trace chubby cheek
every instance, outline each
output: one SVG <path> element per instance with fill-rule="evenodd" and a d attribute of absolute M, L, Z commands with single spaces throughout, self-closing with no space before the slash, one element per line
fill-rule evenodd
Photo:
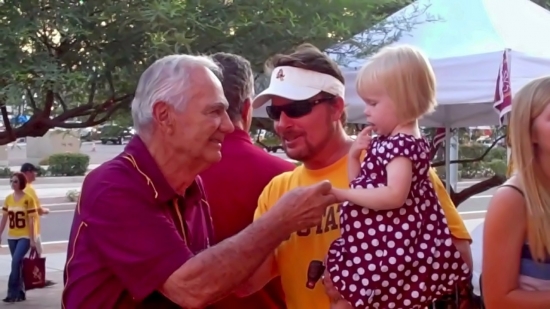
<path fill-rule="evenodd" d="M 366 117 L 368 122 L 375 123 L 379 122 L 378 121 L 377 110 L 376 106 L 371 105 L 367 105 L 365 108 L 364 113 Z"/>

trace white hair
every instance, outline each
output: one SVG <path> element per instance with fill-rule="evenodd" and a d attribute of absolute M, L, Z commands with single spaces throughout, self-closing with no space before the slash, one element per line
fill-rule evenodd
<path fill-rule="evenodd" d="M 135 130 L 138 133 L 151 123 L 153 108 L 156 103 L 162 101 L 167 103 L 181 110 L 187 102 L 189 95 L 185 95 L 192 84 L 192 78 L 191 73 L 196 69 L 202 67 L 209 69 L 218 76 L 222 75 L 221 68 L 209 56 L 175 55 L 168 55 L 156 61 L 144 71 L 139 80 L 133 101 L 131 105 L 131 112 Z"/>

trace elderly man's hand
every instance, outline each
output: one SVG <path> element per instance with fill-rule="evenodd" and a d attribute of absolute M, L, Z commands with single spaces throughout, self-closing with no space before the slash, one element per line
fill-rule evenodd
<path fill-rule="evenodd" d="M 321 221 L 327 207 L 337 202 L 336 198 L 332 193 L 332 187 L 329 181 L 325 181 L 309 186 L 296 188 L 284 194 L 271 210 L 283 221 L 285 227 L 289 229 L 289 233 L 314 226 L 318 225 Z"/>
<path fill-rule="evenodd" d="M 331 306 L 330 305 L 330 309 L 352 309 L 352 307 L 347 301 L 343 299 L 341 295 L 335 287 L 331 279 L 329 274 L 325 270 L 325 273 L 322 279 L 325 290 L 326 295 L 329 297 Z"/>

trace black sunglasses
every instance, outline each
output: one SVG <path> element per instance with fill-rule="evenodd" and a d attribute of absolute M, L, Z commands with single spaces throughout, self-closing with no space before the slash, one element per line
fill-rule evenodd
<path fill-rule="evenodd" d="M 290 103 L 284 105 L 278 106 L 267 106 L 266 109 L 267 114 L 270 119 L 277 121 L 280 119 L 282 113 L 291 118 L 299 118 L 304 116 L 310 113 L 316 105 L 333 100 L 336 97 L 325 97 L 314 100 L 310 100 L 294 101 Z"/>
<path fill-rule="evenodd" d="M 10 180 L 10 183 L 14 184 L 18 184 L 20 182 L 17 180 Z"/>

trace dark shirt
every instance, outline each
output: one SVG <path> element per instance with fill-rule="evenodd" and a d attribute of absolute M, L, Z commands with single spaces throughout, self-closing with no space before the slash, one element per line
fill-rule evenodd
<path fill-rule="evenodd" d="M 208 206 L 205 200 L 201 183 L 199 178 L 190 186 L 183 197 L 178 195 L 167 182 L 156 163 L 140 138 L 136 136 L 130 142 L 123 153 L 92 171 L 84 180 L 80 200 L 77 206 L 70 235 L 65 273 L 65 287 L 62 297 L 63 309 L 160 308 L 180 308 L 156 291 L 168 278 L 175 271 L 195 254 L 207 248 L 213 235 L 211 219 Z"/>
<path fill-rule="evenodd" d="M 257 205 L 258 199 L 265 186 L 276 176 L 284 172 L 293 170 L 296 165 L 271 155 L 253 144 L 248 133 L 242 130 L 236 129 L 233 133 L 226 136 L 221 149 L 222 157 L 221 161 L 202 173 L 201 175 L 211 211 L 214 224 L 215 244 L 238 233 L 252 222 Z M 240 298 L 231 295 L 208 308 L 216 309 L 259 309 L 286 308 L 283 291 L 278 278 L 271 282 L 262 290 L 246 298 Z"/>

